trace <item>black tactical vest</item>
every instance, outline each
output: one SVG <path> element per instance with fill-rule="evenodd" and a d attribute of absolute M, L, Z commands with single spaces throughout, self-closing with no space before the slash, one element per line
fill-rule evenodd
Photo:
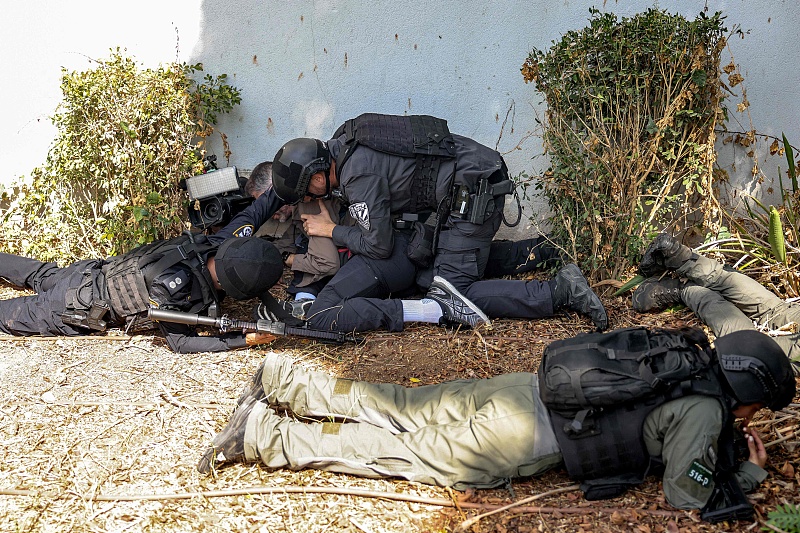
<path fill-rule="evenodd" d="M 144 312 L 150 307 L 149 288 L 156 277 L 169 268 L 180 263 L 186 265 L 192 272 L 194 279 L 199 282 L 202 289 L 202 303 L 198 303 L 191 312 L 196 312 L 219 299 L 207 274 L 202 271 L 201 258 L 218 246 L 210 243 L 204 235 L 193 236 L 194 241 L 186 234 L 164 241 L 158 241 L 141 246 L 121 256 L 110 258 L 103 267 L 111 309 L 120 318 L 130 317 Z"/>
<path fill-rule="evenodd" d="M 363 145 L 380 152 L 403 157 L 416 158 L 416 164 L 412 179 L 411 202 L 410 213 L 416 213 L 427 210 L 431 211 L 436 209 L 436 184 L 440 163 L 444 159 L 452 159 L 456 157 L 456 149 L 452 135 L 449 131 L 446 120 L 426 115 L 411 115 L 405 116 L 365 113 L 342 124 L 333 135 L 334 139 L 344 134 L 346 138 L 336 163 L 340 173 L 357 146 Z"/>

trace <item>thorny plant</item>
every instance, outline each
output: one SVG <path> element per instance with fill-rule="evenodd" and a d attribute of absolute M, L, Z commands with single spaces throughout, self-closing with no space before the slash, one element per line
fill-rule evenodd
<path fill-rule="evenodd" d="M 564 244 L 569 255 L 596 279 L 619 276 L 639 260 L 645 244 L 658 232 L 666 228 L 676 232 L 715 223 L 718 212 L 712 189 L 712 171 L 715 158 L 715 126 L 722 116 L 718 61 L 725 42 L 721 13 L 708 17 L 703 14 L 693 21 L 655 9 L 621 20 L 592 8 L 589 26 L 579 31 L 570 31 L 547 51 L 533 49 L 521 69 L 525 80 L 534 82 L 547 101 L 543 138 L 551 167 L 541 178 L 538 187 L 550 206 L 554 241 Z"/>
<path fill-rule="evenodd" d="M 52 119 L 59 132 L 43 165 L 34 169 L 29 180 L 23 179 L 2 194 L 3 207 L 0 216 L 4 231 L 0 247 L 5 251 L 51 261 L 59 259 L 67 261 L 118 254 L 141 244 L 176 234 L 184 228 L 186 200 L 178 185 L 180 179 L 203 172 L 201 142 L 210 133 L 217 114 L 228 111 L 240 101 L 237 89 L 227 86 L 224 76 L 214 78 L 207 75 L 204 83 L 195 82 L 189 75 L 202 70 L 202 65 L 171 64 L 154 69 L 140 69 L 132 58 L 126 57 L 117 48 L 108 59 L 97 61 L 97 67 L 81 72 L 63 72 L 61 84 L 63 99 Z"/>

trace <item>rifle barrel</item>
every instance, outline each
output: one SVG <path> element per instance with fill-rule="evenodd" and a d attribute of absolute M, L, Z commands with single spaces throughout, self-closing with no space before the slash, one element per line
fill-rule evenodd
<path fill-rule="evenodd" d="M 218 326 L 218 319 L 201 315 L 176 311 L 151 308 L 148 311 L 148 318 L 152 320 L 192 325 Z"/>

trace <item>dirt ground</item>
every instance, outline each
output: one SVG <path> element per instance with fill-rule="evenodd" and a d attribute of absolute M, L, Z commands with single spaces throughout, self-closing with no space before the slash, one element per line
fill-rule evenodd
<path fill-rule="evenodd" d="M 371 332 L 362 346 L 329 346 L 284 337 L 265 347 L 214 354 L 177 355 L 171 352 L 157 334 L 129 337 L 108 335 L 82 338 L 1 338 L 0 343 L 0 531 L 26 532 L 171 531 L 214 532 L 232 531 L 455 532 L 463 521 L 497 507 L 558 489 L 567 489 L 482 519 L 467 527 L 471 532 L 598 531 L 677 532 L 759 531 L 768 512 L 780 503 L 800 504 L 800 451 L 797 446 L 798 404 L 758 422 L 768 444 L 770 477 L 752 497 L 758 514 L 757 522 L 710 525 L 699 521 L 698 513 L 678 511 L 666 504 L 655 477 L 618 499 L 587 503 L 561 469 L 538 478 L 516 480 L 506 489 L 462 493 L 398 480 L 372 480 L 315 471 L 269 471 L 256 465 L 237 465 L 220 470 L 216 478 L 199 475 L 194 466 L 214 435 L 225 426 L 240 392 L 269 350 L 291 354 L 300 364 L 344 377 L 397 383 L 412 387 L 460 378 L 483 378 L 507 372 L 536 370 L 545 344 L 592 328 L 587 318 L 565 315 L 541 321 L 498 320 L 487 330 L 456 332 L 432 326 L 414 326 L 399 334 Z M 644 316 L 631 312 L 627 298 L 605 298 L 613 328 L 640 325 L 674 326 L 680 323 L 699 324 L 690 312 L 682 311 Z M 25 295 L 0 281 L 0 299 Z M 230 307 L 230 315 L 247 319 L 247 309 Z"/>

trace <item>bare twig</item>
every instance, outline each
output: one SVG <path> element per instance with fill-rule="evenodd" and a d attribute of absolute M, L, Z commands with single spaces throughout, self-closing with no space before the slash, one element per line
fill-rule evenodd
<path fill-rule="evenodd" d="M 111 335 L 97 335 L 75 336 L 50 336 L 46 337 L 40 336 L 22 336 L 0 335 L 0 341 L 4 342 L 9 341 L 23 342 L 27 341 L 48 342 L 54 342 L 68 340 L 91 340 L 114 341 L 129 341 L 135 338 L 131 336 Z"/>
<path fill-rule="evenodd" d="M 507 510 L 512 508 L 516 508 L 522 505 L 551 495 L 578 490 L 581 486 L 577 484 L 533 495 L 518 501 L 473 517 L 464 521 L 457 527 L 457 531 L 464 531 L 482 519 Z"/>

